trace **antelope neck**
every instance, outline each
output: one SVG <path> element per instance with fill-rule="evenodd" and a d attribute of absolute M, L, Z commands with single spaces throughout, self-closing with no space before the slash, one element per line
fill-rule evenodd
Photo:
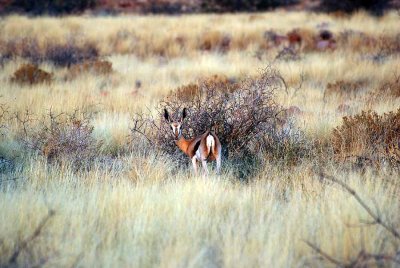
<path fill-rule="evenodd" d="M 188 155 L 187 150 L 189 146 L 190 141 L 185 139 L 182 134 L 178 137 L 178 140 L 175 140 L 175 142 L 179 149 L 183 151 L 186 155 L 187 153 Z"/>

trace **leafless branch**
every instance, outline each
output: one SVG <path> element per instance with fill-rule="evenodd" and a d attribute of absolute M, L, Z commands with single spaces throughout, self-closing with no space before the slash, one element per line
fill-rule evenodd
<path fill-rule="evenodd" d="M 32 115 L 28 110 L 23 114 L 16 114 L 16 120 L 21 125 L 23 130 L 21 134 L 18 138 L 25 148 L 40 155 L 42 155 L 50 162 L 60 162 L 67 160 L 74 169 L 88 168 L 93 159 L 97 156 L 97 150 L 101 145 L 102 141 L 94 138 L 92 134 L 94 129 L 91 123 L 92 114 L 85 111 L 76 110 L 71 113 L 56 113 L 51 109 L 40 119 L 34 119 Z"/>
<path fill-rule="evenodd" d="M 357 256 L 351 261 L 346 263 L 337 259 L 325 252 L 317 246 L 309 241 L 305 241 L 305 243 L 317 252 L 321 256 L 333 264 L 339 267 L 353 268 L 358 267 L 366 267 L 371 261 L 378 262 L 385 261 L 389 261 L 400 265 L 400 259 L 398 258 L 399 252 L 394 255 L 383 254 L 372 254 L 367 252 L 363 249 L 359 252 Z M 320 178 L 329 181 L 338 185 L 344 189 L 348 193 L 355 198 L 355 199 L 371 217 L 374 221 L 364 221 L 364 224 L 369 225 L 373 225 L 377 224 L 383 227 L 392 234 L 395 239 L 400 239 L 399 234 L 396 229 L 383 221 L 380 213 L 373 211 L 361 198 L 356 191 L 346 184 L 333 176 L 325 174 L 323 171 L 318 172 Z M 347 225 L 350 227 L 362 227 L 366 225 L 360 225 L 356 226 L 352 225 Z"/>
<path fill-rule="evenodd" d="M 366 265 L 371 261 L 379 262 L 382 261 L 388 261 L 393 262 L 400 265 L 400 261 L 395 257 L 389 255 L 383 254 L 372 254 L 368 253 L 363 250 L 360 251 L 355 259 L 347 263 L 345 262 L 340 261 L 336 259 L 319 248 L 319 247 L 312 243 L 308 241 L 304 241 L 306 244 L 314 250 L 321 256 L 333 264 L 334 264 L 338 267 L 348 268 L 363 267 L 367 267 Z"/>
<path fill-rule="evenodd" d="M 20 179 L 22 178 L 15 177 L 13 178 L 8 179 L 0 180 L 0 184 L 4 182 L 15 181 L 19 179 Z"/>
<path fill-rule="evenodd" d="M 379 213 L 373 211 L 361 198 L 356 191 L 349 186 L 345 183 L 339 180 L 333 176 L 320 172 L 320 174 L 319 175 L 321 179 L 325 179 L 339 185 L 346 191 L 355 198 L 355 199 L 363 208 L 373 219 L 375 223 L 382 226 L 383 227 L 392 234 L 395 238 L 400 240 L 400 235 L 396 229 L 385 222 L 384 222 L 379 214 Z"/>
<path fill-rule="evenodd" d="M 43 218 L 34 231 L 28 238 L 21 242 L 19 246 L 16 249 L 11 256 L 8 261 L 8 266 L 14 265 L 19 257 L 20 253 L 28 247 L 29 243 L 41 235 L 43 229 L 49 220 L 55 215 L 55 211 L 53 210 L 49 210 L 48 215 Z"/>
<path fill-rule="evenodd" d="M 343 266 L 342 263 L 331 256 L 312 243 L 308 241 L 304 241 L 307 245 L 313 249 L 320 255 L 332 263 L 337 265 L 338 266 Z"/>

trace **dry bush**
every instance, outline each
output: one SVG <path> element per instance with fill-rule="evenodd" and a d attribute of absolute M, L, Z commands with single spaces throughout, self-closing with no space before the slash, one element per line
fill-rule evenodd
<path fill-rule="evenodd" d="M 377 44 L 378 49 L 378 53 L 387 56 L 395 54 L 400 54 L 400 33 L 397 33 L 397 34 L 393 36 L 383 35 L 378 38 L 378 46 Z"/>
<path fill-rule="evenodd" d="M 211 31 L 204 33 L 200 38 L 199 44 L 199 49 L 202 50 L 209 51 L 214 50 L 224 52 L 228 51 L 230 47 L 231 43 L 231 38 L 229 35 L 216 31 Z"/>
<path fill-rule="evenodd" d="M 296 33 L 301 39 L 301 45 L 300 49 L 306 52 L 310 51 L 314 51 L 316 49 L 315 42 L 315 41 L 317 34 L 314 30 L 306 28 L 302 28 L 298 29 L 295 29 L 287 34 L 287 35 L 289 39 L 289 43 L 292 44 L 290 43 L 297 44 L 292 42 L 296 40 Z M 290 40 L 290 36 L 293 40 L 291 43 Z"/>
<path fill-rule="evenodd" d="M 76 111 L 70 114 L 63 114 L 65 113 L 55 114 L 50 111 L 49 113 L 38 120 L 33 119 L 33 116 L 27 112 L 24 114 L 17 114 L 16 117 L 22 128 L 19 139 L 23 146 L 33 152 L 44 156 L 50 162 L 54 162 L 58 163 L 67 162 L 73 167 L 77 169 L 84 168 L 88 168 L 97 155 L 99 150 L 100 143 L 96 141 L 92 135 L 93 127 L 90 123 L 91 117 L 91 113 L 80 113 Z"/>
<path fill-rule="evenodd" d="M 400 167 L 400 109 L 395 112 L 379 115 L 375 112 L 370 111 L 359 114 L 352 117 L 344 117 L 342 125 L 334 129 L 331 141 L 335 155 L 338 159 L 343 161 L 347 160 L 354 161 L 359 164 L 371 164 L 379 166 L 383 164 L 388 164 L 395 167 Z"/>
<path fill-rule="evenodd" d="M 400 98 L 400 75 L 395 75 L 393 79 L 392 80 L 388 82 L 384 82 L 375 90 L 370 93 L 369 96 L 368 100 L 370 104 L 389 99 Z"/>
<path fill-rule="evenodd" d="M 9 62 L 12 58 L 13 57 L 9 54 L 0 54 L 0 68 L 3 68 L 5 64 L 5 63 Z"/>
<path fill-rule="evenodd" d="M 256 0 L 218 0 L 220 1 L 212 0 L 200 0 L 201 6 L 201 10 L 207 12 L 226 12 L 249 11 L 257 11 L 268 10 L 273 8 L 282 7 L 293 5 L 299 2 L 296 0 L 288 0 L 284 1 L 276 0 L 266 0 L 262 1 Z"/>
<path fill-rule="evenodd" d="M 16 38 L 3 40 L 0 43 L 0 54 L 8 58 L 15 56 L 24 58 L 35 64 L 38 64 L 47 61 L 51 62 L 57 66 L 68 66 L 84 62 L 85 61 L 95 61 L 99 55 L 99 51 L 95 45 L 89 42 L 79 41 L 72 39 L 65 41 L 39 40 L 41 39 L 38 37 L 24 37 L 22 38 Z"/>
<path fill-rule="evenodd" d="M 192 137 L 212 128 L 215 130 L 221 141 L 225 145 L 225 152 L 232 156 L 239 153 L 241 149 L 249 146 L 247 140 L 253 140 L 263 130 L 271 125 L 279 112 L 280 107 L 273 101 L 273 92 L 278 86 L 277 79 L 269 73 L 265 73 L 261 78 L 245 80 L 233 91 L 231 85 L 224 82 L 205 80 L 198 83 L 178 88 L 176 91 L 172 91 L 165 99 L 161 101 L 157 110 L 160 116 L 153 121 L 159 123 L 157 131 L 150 129 L 149 136 L 155 136 L 150 140 L 158 145 L 158 147 L 163 146 L 162 150 L 173 154 L 175 151 L 175 147 L 172 141 L 172 136 L 165 134 L 170 132 L 169 127 L 161 115 L 164 108 L 170 111 L 171 117 L 176 120 L 180 118 L 182 110 L 185 106 L 188 110 L 188 116 L 184 123 L 184 133 L 187 138 Z"/>
<path fill-rule="evenodd" d="M 359 31 L 350 30 L 347 30 L 340 32 L 337 39 L 338 43 L 338 47 L 345 48 L 349 48 L 350 50 L 359 52 L 366 51 L 370 51 L 377 47 L 377 43 L 378 45 L 377 39 L 363 32 Z"/>
<path fill-rule="evenodd" d="M 312 29 L 304 28 L 295 28 L 287 33 L 286 36 L 288 47 L 292 50 L 297 53 L 301 51 L 302 52 L 310 52 L 317 51 L 332 50 L 336 48 L 336 40 L 334 37 L 334 33 L 326 29 L 321 30 L 318 32 Z"/>
<path fill-rule="evenodd" d="M 24 64 L 14 72 L 13 76 L 11 77 L 11 81 L 15 83 L 24 84 L 29 84 L 31 85 L 41 83 L 49 83 L 51 82 L 53 78 L 53 74 L 45 71 L 32 64 Z"/>
<path fill-rule="evenodd" d="M 16 57 L 14 56 L 25 58 L 36 64 L 40 63 L 43 57 L 43 49 L 39 44 L 38 40 L 32 37 L 24 37 L 20 38 L 15 38 L 7 39 L 3 40 L 0 51 L 9 58 Z"/>
<path fill-rule="evenodd" d="M 0 140 L 5 143 L 5 139 L 8 135 L 10 133 L 9 124 L 11 116 L 10 107 L 5 103 L 0 102 Z M 7 151 L 1 150 L 4 145 L 4 144 L 0 147 L 0 174 L 3 173 L 10 171 L 13 171 L 15 167 L 15 164 L 12 156 L 11 158 L 9 154 Z"/>
<path fill-rule="evenodd" d="M 2 11 L 7 13 L 24 12 L 35 15 L 48 14 L 54 15 L 78 13 L 97 6 L 97 0 L 81 0 L 77 1 L 71 0 L 56 1 L 50 0 L 38 0 L 33 2 L 29 1 L 21 1 L 16 0 L 12 1 L 2 1 Z"/>
<path fill-rule="evenodd" d="M 328 83 L 324 92 L 324 96 L 323 97 L 324 101 L 327 101 L 327 99 L 333 96 L 344 97 L 342 96 L 350 97 L 354 97 L 361 92 L 365 88 L 367 84 L 366 81 L 348 81 L 340 80 L 333 83 Z"/>
<path fill-rule="evenodd" d="M 276 60 L 289 61 L 297 61 L 301 59 L 300 54 L 299 56 L 298 50 L 293 49 L 289 47 L 284 47 L 283 49 L 279 51 L 275 58 Z"/>
<path fill-rule="evenodd" d="M 263 37 L 264 38 L 266 42 L 265 49 L 268 49 L 273 47 L 277 47 L 286 43 L 287 43 L 288 39 L 286 35 L 284 35 L 280 34 L 273 30 L 268 30 L 264 32 Z"/>
<path fill-rule="evenodd" d="M 0 103 L 0 136 L 4 135 L 4 130 L 5 130 L 7 126 L 7 122 L 9 121 L 10 114 L 9 107 L 4 103 Z"/>
<path fill-rule="evenodd" d="M 324 0 L 320 2 L 319 7 L 320 10 L 328 12 L 332 12 L 339 11 L 349 13 L 355 12 L 360 10 L 366 10 L 370 12 L 375 15 L 383 15 L 384 11 L 390 6 L 390 0 L 344 0 L 340 1 L 332 0 Z"/>
<path fill-rule="evenodd" d="M 400 53 L 400 34 L 383 34 L 375 36 L 359 31 L 349 30 L 345 30 L 339 34 L 337 39 L 338 43 L 338 47 L 347 48 L 355 52 L 368 53 L 376 54 L 375 58 L 381 59 L 380 58 L 398 54 Z"/>
<path fill-rule="evenodd" d="M 4 67 L 5 63 L 6 63 L 11 60 L 13 55 L 9 49 L 7 49 L 7 42 L 4 40 L 0 40 L 0 67 Z"/>
<path fill-rule="evenodd" d="M 83 62 L 97 59 L 99 52 L 95 45 L 91 44 L 84 44 L 83 46 L 79 46 L 75 45 L 73 41 L 70 41 L 65 44 L 61 44 L 49 45 L 47 48 L 46 55 L 44 59 L 51 62 L 57 66 L 69 66 Z"/>
<path fill-rule="evenodd" d="M 219 87 L 220 90 L 226 93 L 231 93 L 238 89 L 239 85 L 234 78 L 229 78 L 224 75 L 211 75 L 213 76 L 206 77 L 199 79 L 199 83 L 192 83 L 178 88 L 169 94 L 181 102 L 189 102 L 197 96 L 201 94 L 201 90 L 202 86 L 207 88 L 210 87 Z"/>
<path fill-rule="evenodd" d="M 260 153 L 270 154 L 272 158 L 285 158 L 288 152 L 292 153 L 292 148 L 297 147 L 293 143 L 300 141 L 296 136 L 299 132 L 293 131 L 293 125 L 288 124 L 284 127 L 280 127 L 281 117 L 283 109 L 274 101 L 275 91 L 283 87 L 283 79 L 275 69 L 269 67 L 263 71 L 261 75 L 255 78 L 249 78 L 235 83 L 216 78 L 212 79 L 201 80 L 198 84 L 191 84 L 174 90 L 163 100 L 159 104 L 157 108 L 157 115 L 154 117 L 143 114 L 139 114 L 134 117 L 134 124 L 132 131 L 134 143 L 142 135 L 155 149 L 173 156 L 177 160 L 188 162 L 179 151 L 173 140 L 169 126 L 163 118 L 163 110 L 167 109 L 175 121 L 181 118 L 182 109 L 186 106 L 188 115 L 183 124 L 183 134 L 187 139 L 203 133 L 207 130 L 214 130 L 218 136 L 223 146 L 223 156 L 240 169 L 240 177 L 245 177 L 250 170 L 256 170 L 254 165 L 261 162 Z"/>
<path fill-rule="evenodd" d="M 75 78 L 80 75 L 82 74 L 89 73 L 96 75 L 107 75 L 112 73 L 113 72 L 112 63 L 106 60 L 96 60 L 92 61 L 85 61 L 81 63 L 75 64 L 70 67 L 69 72 L 67 76 L 67 78 Z"/>
<path fill-rule="evenodd" d="M 72 39 L 64 43 L 55 43 L 48 40 L 39 43 L 39 38 L 29 37 L 25 37 L 23 38 L 16 38 L 4 41 L 4 46 L 0 48 L 0 53 L 8 56 L 6 57 L 18 56 L 27 59 L 36 64 L 46 61 L 52 62 L 55 66 L 68 66 L 80 63 L 87 60 L 95 60 L 99 55 L 99 51 L 95 45 L 87 42 L 78 45 L 76 40 Z"/>

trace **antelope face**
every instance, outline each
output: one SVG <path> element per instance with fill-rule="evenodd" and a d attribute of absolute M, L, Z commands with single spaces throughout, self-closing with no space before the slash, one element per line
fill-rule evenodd
<path fill-rule="evenodd" d="M 182 113 L 182 117 L 180 121 L 174 121 L 169 115 L 168 111 L 165 108 L 164 111 L 164 117 L 170 125 L 170 127 L 176 139 L 179 139 L 182 134 L 182 127 L 181 129 L 182 123 L 183 121 L 186 116 L 186 108 L 184 108 Z"/>
<path fill-rule="evenodd" d="M 176 138 L 178 139 L 181 134 L 181 123 L 177 122 L 174 122 L 170 124 L 170 127 L 175 137 Z"/>

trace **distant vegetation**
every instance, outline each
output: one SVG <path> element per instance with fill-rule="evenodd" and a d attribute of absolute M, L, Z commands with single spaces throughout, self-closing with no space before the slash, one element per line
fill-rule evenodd
<path fill-rule="evenodd" d="M 400 5 L 397 1 L 383 0 L 374 1 L 372 0 L 363 1 L 359 0 L 354 1 L 348 0 L 340 1 L 328 0 L 314 1 L 314 2 L 298 0 L 218 0 L 207 0 L 187 1 L 183 0 L 173 1 L 150 0 L 140 1 L 131 0 L 117 1 L 81 0 L 77 1 L 69 0 L 39 0 L 35 1 L 23 0 L 8 0 L 0 4 L 0 10 L 4 13 L 12 12 L 27 13 L 35 15 L 46 14 L 54 15 L 79 13 L 90 10 L 97 12 L 115 13 L 120 12 L 157 13 L 166 13 L 170 14 L 181 13 L 216 12 L 243 12 L 262 11 L 277 8 L 303 9 L 317 11 L 327 11 L 325 12 L 339 11 L 349 13 L 362 9 L 367 10 L 376 15 L 382 15 L 383 11 L 389 8 Z"/>
<path fill-rule="evenodd" d="M 0 21 L 0 191 L 0 267 L 330 267 L 397 267 L 400 263 L 400 41 L 399 16 L 396 11 L 388 12 L 378 19 L 364 11 L 347 14 L 340 12 L 330 14 L 280 11 L 228 14 L 196 14 L 176 16 L 67 16 L 59 17 L 15 15 L 2 17 Z M 189 159 L 178 151 L 162 111 L 166 107 L 173 118 L 178 120 L 184 107 L 188 110 L 183 126 L 184 136 L 188 138 L 212 128 L 220 138 L 223 150 L 221 175 L 216 175 L 213 163 L 209 176 L 194 176 Z M 117 1 L 127 6 L 129 1 Z"/>

